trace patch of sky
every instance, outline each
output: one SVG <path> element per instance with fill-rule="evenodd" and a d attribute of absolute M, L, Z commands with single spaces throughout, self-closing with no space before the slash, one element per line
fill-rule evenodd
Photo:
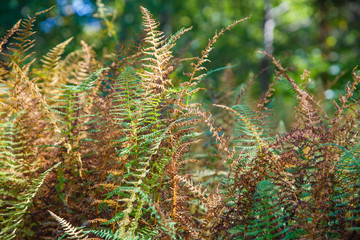
<path fill-rule="evenodd" d="M 91 19 L 85 24 L 84 29 L 85 33 L 90 34 L 94 32 L 99 31 L 101 28 L 101 21 L 97 19 Z"/>
<path fill-rule="evenodd" d="M 57 4 L 63 15 L 68 16 L 75 14 L 81 17 L 86 16 L 87 18 L 80 21 L 85 23 L 85 27 L 87 32 L 92 32 L 96 31 L 100 29 L 100 21 L 93 19 L 91 16 L 95 9 L 95 7 L 90 0 L 56 0 Z M 48 33 L 57 25 L 59 26 L 63 25 L 64 21 L 63 17 L 59 16 L 54 18 L 51 17 L 40 23 L 40 28 L 43 32 Z"/>
<path fill-rule="evenodd" d="M 57 0 L 57 4 L 61 6 L 62 6 L 66 5 L 68 1 L 66 0 Z"/>
<path fill-rule="evenodd" d="M 326 100 L 327 99 L 334 99 L 336 94 L 334 93 L 336 92 L 331 89 L 329 89 L 324 92 Z"/>
<path fill-rule="evenodd" d="M 337 75 L 339 74 L 341 70 L 339 65 L 335 64 L 333 65 L 331 65 L 329 69 L 329 73 L 332 75 Z"/>
<path fill-rule="evenodd" d="M 40 24 L 40 28 L 43 32 L 48 33 L 50 32 L 52 28 L 56 25 L 57 21 L 55 18 L 49 17 L 51 18 L 47 18 L 44 22 L 43 20 Z"/>
<path fill-rule="evenodd" d="M 71 5 L 73 8 L 76 14 L 80 16 L 89 15 L 93 13 L 95 9 L 94 5 L 89 1 L 91 0 L 73 0 Z"/>
<path fill-rule="evenodd" d="M 60 8 L 63 14 L 67 16 L 74 14 L 74 13 L 78 15 L 79 16 L 88 16 L 94 12 L 95 8 L 94 4 L 89 0 L 56 0 L 58 5 Z"/>

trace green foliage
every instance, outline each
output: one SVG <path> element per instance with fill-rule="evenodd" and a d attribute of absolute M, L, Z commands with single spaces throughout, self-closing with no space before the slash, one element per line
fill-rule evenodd
<path fill-rule="evenodd" d="M 250 237 L 256 236 L 257 239 L 277 239 L 282 232 L 289 232 L 290 225 L 285 228 L 286 224 L 285 220 L 286 216 L 283 211 L 283 205 L 279 204 L 280 201 L 279 196 L 279 190 L 271 182 L 264 180 L 258 184 L 256 194 L 255 192 L 254 199 L 255 203 L 252 210 L 250 214 L 252 221 L 248 224 L 246 236 Z"/>
<path fill-rule="evenodd" d="M 65 48 L 70 44 L 71 38 L 51 49 L 42 59 L 42 65 L 37 65 L 29 52 L 34 42 L 30 38 L 35 17 L 14 26 L 1 41 L 0 150 L 0 217 L 2 224 L 1 237 L 37 239 L 45 238 L 98 239 L 354 239 L 359 235 L 359 175 L 359 103 L 355 98 L 360 77 L 354 68 L 352 82 L 334 105 L 335 113 L 329 116 L 316 99 L 307 90 L 308 72 L 304 71 L 301 84 L 297 83 L 274 57 L 267 53 L 277 69 L 275 80 L 257 103 L 253 104 L 242 97 L 251 87 L 251 81 L 234 98 L 233 107 L 214 104 L 219 111 L 215 116 L 206 111 L 203 102 L 197 102 L 201 89 L 199 83 L 207 80 L 210 73 L 221 70 L 231 71 L 232 65 L 208 71 L 204 66 L 215 43 L 223 33 L 246 19 L 239 20 L 215 33 L 199 57 L 190 59 L 174 58 L 172 51 L 177 41 L 189 28 L 184 28 L 167 38 L 148 10 L 142 7 L 144 33 L 132 46 L 116 49 L 104 57 L 104 61 L 97 61 L 93 49 L 82 41 L 82 48 L 64 56 Z M 294 124 L 286 131 L 278 134 L 271 125 L 278 120 L 272 115 L 272 107 L 278 103 L 272 97 L 279 83 L 281 87 L 285 80 L 298 100 L 294 113 Z M 177 72 L 187 59 L 192 61 L 181 78 Z"/>
<path fill-rule="evenodd" d="M 2 119 L 7 121 L 1 123 L 0 127 L 1 131 L 1 137 L 0 141 L 1 147 L 0 164 L 0 191 L 2 198 L 0 202 L 0 213 L 1 225 L 0 237 L 7 239 L 14 239 L 17 235 L 18 229 L 23 229 L 24 217 L 29 211 L 28 209 L 32 206 L 32 202 L 50 171 L 58 167 L 60 163 L 56 164 L 38 176 L 31 176 L 33 171 L 35 171 L 36 163 L 29 163 L 27 159 L 31 153 L 24 154 L 25 152 L 24 144 L 27 144 L 20 138 L 15 137 L 21 134 L 18 124 L 16 115 L 12 115 L 9 119 Z"/>

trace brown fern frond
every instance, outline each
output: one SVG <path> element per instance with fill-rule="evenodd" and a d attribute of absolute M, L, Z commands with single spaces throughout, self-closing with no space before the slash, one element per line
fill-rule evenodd
<path fill-rule="evenodd" d="M 65 56 L 64 60 L 60 61 L 59 64 L 59 68 L 61 71 L 60 78 L 61 76 L 60 82 L 58 83 L 65 84 L 68 79 L 72 77 L 70 76 L 76 71 L 74 70 L 78 68 L 78 62 L 80 62 L 82 58 L 83 51 L 81 48 L 70 53 L 66 56 Z"/>
<path fill-rule="evenodd" d="M 8 57 L 18 65 L 22 67 L 22 65 L 27 59 L 31 57 L 34 53 L 30 51 L 32 47 L 33 48 L 35 40 L 30 38 L 35 33 L 33 30 L 34 23 L 39 15 L 43 14 L 51 10 L 53 8 L 50 8 L 43 11 L 35 13 L 34 17 L 30 17 L 21 21 L 20 26 L 17 30 L 15 36 L 14 34 L 13 39 L 17 41 L 9 43 L 8 49 L 13 53 L 11 54 L 7 54 L 9 53 L 3 54 Z"/>
<path fill-rule="evenodd" d="M 42 110 L 45 116 L 49 117 L 50 121 L 54 128 L 53 129 L 55 133 L 62 133 L 57 125 L 55 118 L 53 115 L 46 106 L 47 106 L 46 100 L 44 96 L 40 93 L 40 90 L 34 82 L 30 81 L 30 80 L 25 72 L 14 62 L 10 63 L 14 69 L 15 74 L 17 75 L 19 79 L 19 83 L 21 82 L 28 90 L 31 95 L 39 104 L 40 109 Z M 15 98 L 17 93 L 18 95 L 16 88 L 14 91 L 14 96 Z M 22 85 L 17 85 L 20 86 Z"/>
<path fill-rule="evenodd" d="M 182 108 L 184 110 L 183 117 L 195 116 L 200 118 L 202 122 L 206 124 L 212 134 L 212 137 L 214 137 L 218 144 L 218 151 L 222 150 L 228 153 L 229 153 L 228 142 L 226 136 L 223 134 L 221 134 L 221 129 L 214 126 L 214 120 L 212 119 L 212 115 L 211 113 L 203 112 L 198 105 L 195 105 L 191 104 L 188 106 L 181 106 L 181 110 Z"/>
<path fill-rule="evenodd" d="M 112 63 L 108 67 L 108 75 L 111 76 L 108 84 L 111 88 L 111 81 L 118 78 L 120 73 L 122 72 L 125 67 L 134 67 L 138 64 L 140 59 L 145 56 L 141 50 L 144 46 L 145 43 L 143 35 L 140 35 L 137 40 L 136 40 L 130 45 L 125 47 L 119 44 L 118 44 L 110 54 L 106 55 L 106 58 Z"/>
<path fill-rule="evenodd" d="M 96 218 L 94 219 L 88 220 L 89 224 L 96 225 L 110 221 L 107 219 L 100 218 Z"/>
<path fill-rule="evenodd" d="M 273 82 L 269 84 L 269 86 L 267 90 L 262 97 L 257 105 L 257 110 L 258 112 L 262 112 L 265 111 L 270 112 L 270 109 L 265 106 L 271 101 L 271 97 L 272 97 L 275 90 L 274 87 L 279 79 L 280 79 L 280 76 L 278 75 L 276 75 L 274 80 Z M 263 117 L 267 117 L 268 115 L 269 114 L 265 114 L 267 115 Z"/>
<path fill-rule="evenodd" d="M 200 235 L 199 231 L 196 229 L 195 225 L 191 219 L 185 215 L 184 215 L 180 213 L 176 216 L 178 220 L 179 219 L 181 226 L 190 234 L 190 238 L 193 239 L 199 239 L 199 235 Z"/>
<path fill-rule="evenodd" d="M 208 189 L 202 190 L 202 189 L 201 185 L 195 186 L 197 185 L 194 185 L 193 181 L 188 179 L 183 176 L 179 175 L 176 175 L 175 178 L 177 180 L 180 182 L 182 182 L 186 188 L 188 188 L 192 194 L 193 194 L 197 197 L 201 198 L 202 201 L 206 202 L 207 198 L 205 194 L 207 190 Z"/>
<path fill-rule="evenodd" d="M 170 37 L 167 42 L 167 45 L 169 45 L 169 48 L 172 48 L 177 40 L 180 39 L 181 36 L 185 33 L 191 30 L 192 30 L 192 26 L 188 28 L 184 28 L 177 32 L 176 33 L 176 34 L 170 36 Z"/>
<path fill-rule="evenodd" d="M 357 76 L 356 71 L 358 67 L 357 65 L 352 71 L 353 79 L 352 83 L 348 82 L 346 86 L 346 92 L 345 96 L 342 96 L 339 92 L 339 101 L 341 105 L 341 107 L 340 107 L 334 102 L 336 104 L 337 108 L 337 110 L 335 114 L 337 117 L 341 116 L 345 109 L 349 108 L 351 105 L 349 102 L 350 98 L 353 96 L 354 92 L 357 88 L 357 86 L 360 82 L 360 77 L 359 73 Z"/>
<path fill-rule="evenodd" d="M 21 23 L 22 20 L 20 20 L 9 30 L 8 30 L 6 35 L 1 39 L 0 46 L 0 55 L 3 51 L 5 46 L 8 42 L 11 37 L 19 30 Z"/>
<path fill-rule="evenodd" d="M 217 41 L 219 37 L 223 35 L 226 31 L 231 29 L 236 25 L 241 22 L 248 20 L 251 16 L 247 16 L 249 17 L 243 18 L 244 19 L 234 21 L 234 22 L 225 28 L 222 28 L 219 32 L 215 31 L 215 34 L 212 39 L 210 39 L 206 47 L 201 53 L 201 57 L 196 58 L 196 63 L 192 63 L 191 66 L 193 69 L 191 73 L 185 74 L 190 78 L 188 82 L 184 82 L 183 84 L 184 88 L 181 93 L 181 99 L 187 95 L 192 95 L 188 93 L 190 87 L 195 87 L 199 82 L 202 78 L 206 76 L 206 74 L 202 74 L 198 75 L 198 71 L 199 72 L 207 69 L 202 65 L 205 63 L 209 61 L 208 56 L 211 51 L 213 48 L 213 44 Z"/>
<path fill-rule="evenodd" d="M 191 120 L 186 120 L 173 123 L 169 126 L 169 131 L 173 131 L 173 130 L 182 128 L 188 126 L 192 126 L 200 122 L 200 120 L 198 119 L 189 119 Z"/>
<path fill-rule="evenodd" d="M 328 117 L 326 113 L 323 109 L 318 102 L 316 102 L 312 95 L 306 91 L 300 88 L 292 78 L 286 73 L 286 69 L 283 68 L 279 60 L 276 60 L 273 56 L 266 52 L 260 51 L 259 52 L 264 54 L 271 58 L 274 65 L 279 69 L 279 74 L 283 76 L 291 85 L 296 92 L 298 100 L 300 101 L 298 105 L 297 112 L 300 118 L 304 118 L 304 124 L 308 124 L 313 126 L 317 126 L 322 121 L 319 114 L 318 115 L 318 110 L 322 111 L 324 116 L 328 119 Z"/>
<path fill-rule="evenodd" d="M 90 204 L 92 205 L 96 205 L 104 203 L 105 204 L 108 206 L 115 207 L 116 207 L 120 204 L 115 200 L 109 200 L 111 199 L 103 200 L 96 199 Z M 126 201 L 125 199 L 124 201 Z"/>

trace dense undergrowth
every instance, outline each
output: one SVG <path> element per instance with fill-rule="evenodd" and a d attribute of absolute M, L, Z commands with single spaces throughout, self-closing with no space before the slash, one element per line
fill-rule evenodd
<path fill-rule="evenodd" d="M 172 51 L 177 39 L 189 29 L 183 29 L 166 38 L 147 9 L 142 8 L 144 32 L 132 46 L 120 47 L 100 60 L 86 42 L 81 42 L 82 48 L 63 56 L 64 51 L 71 38 L 51 49 L 39 62 L 33 57 L 33 25 L 40 12 L 28 19 L 19 21 L 0 42 L 0 129 L 0 203 L 1 239 L 270 239 L 358 239 L 360 228 L 360 159 L 358 86 L 360 75 L 353 69 L 353 80 L 334 103 L 335 113 L 328 116 L 316 99 L 307 90 L 308 71 L 304 70 L 301 84 L 297 84 L 277 60 L 269 55 L 277 69 L 274 80 L 265 95 L 255 105 L 246 103 L 244 96 L 254 81 L 249 81 L 229 106 L 213 104 L 220 114 L 212 115 L 202 102 L 194 102 L 197 91 L 207 91 L 200 88 L 199 83 L 208 73 L 204 66 L 215 42 L 225 32 L 246 19 L 237 21 L 216 33 L 198 58 L 186 59 L 173 57 Z M 273 114 L 270 108 L 276 85 L 280 80 L 289 82 L 298 99 L 293 125 L 284 133 L 277 133 L 272 123 Z M 178 69 L 187 69 L 181 77 Z"/>

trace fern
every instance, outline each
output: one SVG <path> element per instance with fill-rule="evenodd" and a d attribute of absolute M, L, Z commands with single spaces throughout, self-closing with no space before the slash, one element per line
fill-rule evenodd
<path fill-rule="evenodd" d="M 214 105 L 219 107 L 224 108 L 234 113 L 234 121 L 233 132 L 234 132 L 232 141 L 235 149 L 241 155 L 237 156 L 238 160 L 236 161 L 242 161 L 242 167 L 249 166 L 253 164 L 253 159 L 266 148 L 269 146 L 273 138 L 271 138 L 266 127 L 263 126 L 264 124 L 262 117 L 257 113 L 248 107 L 244 105 L 237 105 L 230 108 L 220 105 Z"/>
<path fill-rule="evenodd" d="M 360 220 L 360 215 L 359 210 L 360 206 L 359 197 L 360 176 L 359 145 L 353 146 L 349 152 L 345 150 L 337 166 L 335 177 L 337 179 L 332 196 L 332 200 L 334 205 L 333 211 L 329 213 L 329 217 L 331 220 L 329 223 L 329 230 L 328 236 L 332 238 L 344 238 L 350 235 L 354 231 L 359 231 L 360 227 L 358 223 Z M 338 235 L 339 231 L 344 231 L 348 234 Z"/>
<path fill-rule="evenodd" d="M 118 201 L 125 202 L 126 207 L 122 211 L 124 214 L 122 221 L 116 221 L 119 227 L 117 231 L 122 237 L 128 237 L 135 236 L 135 231 L 143 231 L 138 226 L 138 221 L 143 214 L 144 200 L 139 199 L 138 192 L 143 191 L 148 194 L 150 191 L 154 191 L 154 187 L 158 186 L 157 179 L 161 178 L 166 164 L 158 165 L 158 156 L 164 156 L 161 143 L 167 137 L 164 117 L 161 112 L 166 104 L 168 86 L 171 85 L 170 81 L 167 77 L 172 69 L 170 65 L 171 52 L 169 51 L 177 37 L 172 37 L 171 42 L 166 43 L 164 39 L 163 33 L 156 30 L 157 25 L 150 14 L 146 9 L 141 8 L 147 33 L 145 40 L 152 47 L 146 47 L 143 52 L 146 56 L 143 61 L 147 62 L 143 71 L 138 74 L 132 69 L 127 66 L 123 71 L 120 69 L 118 79 L 115 80 L 113 98 L 113 123 L 117 125 L 122 131 L 123 137 L 115 141 L 122 145 L 122 149 L 119 152 L 119 157 L 125 157 L 129 159 L 123 166 L 127 169 L 127 174 L 124 175 L 123 184 L 116 190 L 124 193 L 118 193 Z M 150 161 L 155 161 L 157 167 L 150 168 Z M 114 192 L 107 195 L 108 200 L 114 196 Z M 132 214 L 133 219 L 129 218 Z"/>
<path fill-rule="evenodd" d="M 21 20 L 19 20 L 7 33 L 1 40 L 0 47 L 0 54 L 4 51 L 4 47 L 8 42 L 11 37 L 19 30 L 21 24 Z"/>
<path fill-rule="evenodd" d="M 254 200 L 253 210 L 251 211 L 250 215 L 253 220 L 249 222 L 245 232 L 245 236 L 250 237 L 256 237 L 256 239 L 279 239 L 280 236 L 284 237 L 285 233 L 289 231 L 290 227 L 286 222 L 286 215 L 283 211 L 283 202 L 279 198 L 279 188 L 274 186 L 271 182 L 264 180 L 258 184 L 257 188 L 257 192 L 255 193 Z"/>
<path fill-rule="evenodd" d="M 147 89 L 155 93 L 164 91 L 168 86 L 172 86 L 171 78 L 167 78 L 173 70 L 173 66 L 171 66 L 171 61 L 172 55 L 171 48 L 175 45 L 175 41 L 184 33 L 192 28 L 184 29 L 180 31 L 175 35 L 171 37 L 168 42 L 165 38 L 164 33 L 157 30 L 159 23 L 156 23 L 149 11 L 143 7 L 139 7 L 143 15 L 144 26 L 147 33 L 145 40 L 150 46 L 143 50 L 146 56 L 143 60 L 145 62 L 144 67 L 144 73 L 141 74 L 142 77 Z"/>
<path fill-rule="evenodd" d="M 48 92 L 50 90 L 50 86 L 52 87 L 56 86 L 57 82 L 60 80 L 61 76 L 61 70 L 60 66 L 61 64 L 60 59 L 61 61 L 61 56 L 64 52 L 65 48 L 70 42 L 74 38 L 69 38 L 69 39 L 59 44 L 48 52 L 41 60 L 43 62 L 42 71 L 40 75 L 41 79 L 43 82 L 42 87 L 44 92 Z"/>
<path fill-rule="evenodd" d="M 43 14 L 51 10 L 51 8 L 43 11 L 38 12 L 32 17 L 23 20 L 15 25 L 16 32 L 16 36 L 12 37 L 17 41 L 9 43 L 8 49 L 14 54 L 1 53 L 10 58 L 13 63 L 23 68 L 24 69 L 28 69 L 32 62 L 25 64 L 26 60 L 30 58 L 34 53 L 29 51 L 33 48 L 35 40 L 30 38 L 34 34 L 33 27 L 34 23 L 39 15 Z M 3 40 L 8 41 L 8 37 Z"/>
<path fill-rule="evenodd" d="M 86 111 L 87 107 L 92 104 L 91 99 L 91 90 L 95 87 L 95 83 L 100 75 L 105 69 L 100 69 L 95 72 L 78 85 L 69 85 L 71 84 L 64 85 L 59 89 L 61 93 L 55 95 L 61 98 L 57 100 L 51 99 L 60 104 L 51 106 L 47 105 L 50 110 L 58 115 L 57 121 L 62 125 L 62 132 L 70 145 L 68 150 L 76 150 L 81 142 L 86 139 L 81 135 L 84 135 L 88 129 L 84 129 L 84 125 L 89 124 L 90 122 L 90 118 L 94 116 Z"/>
<path fill-rule="evenodd" d="M 49 210 L 48 211 L 53 218 L 61 225 L 67 235 L 69 235 L 71 239 L 86 239 L 88 238 L 86 233 L 84 233 L 80 228 L 80 230 L 75 227 L 74 227 L 68 222 L 62 218 L 58 216 L 54 213 Z"/>
<path fill-rule="evenodd" d="M 114 99 L 111 113 L 113 116 L 113 124 L 118 125 L 120 129 L 124 128 L 123 135 L 121 139 L 114 141 L 121 143 L 123 147 L 119 152 L 119 157 L 126 156 L 132 160 L 123 165 L 127 170 L 123 180 L 125 186 L 120 186 L 114 191 L 107 194 L 107 199 L 111 199 L 116 194 L 119 196 L 117 201 L 126 202 L 126 207 L 123 211 L 123 218 L 119 221 L 117 211 L 115 213 L 115 219 L 111 219 L 110 222 L 117 222 L 120 227 L 117 232 L 121 237 L 132 236 L 137 228 L 137 222 L 141 215 L 141 210 L 144 202 L 139 200 L 136 205 L 137 197 L 137 193 L 142 185 L 143 179 L 145 179 L 148 171 L 149 163 L 151 156 L 150 146 L 161 132 L 160 128 L 155 131 L 153 129 L 161 126 L 161 121 L 157 120 L 158 114 L 153 110 L 154 106 L 150 105 L 144 98 L 145 91 L 141 89 L 140 79 L 136 74 L 134 70 L 130 68 L 126 68 L 119 76 L 114 85 L 115 90 L 112 96 Z M 131 220 L 130 216 L 134 211 L 135 218 Z M 125 229 L 129 224 L 129 230 Z M 128 196 L 119 198 L 121 196 Z"/>
<path fill-rule="evenodd" d="M 24 158 L 28 158 L 30 154 L 21 154 L 22 151 L 27 152 L 22 145 L 24 142 L 17 142 L 15 135 L 20 133 L 16 131 L 18 127 L 15 123 L 16 121 L 16 116 L 12 116 L 11 120 L 1 124 L 1 152 L 0 156 L 1 158 L 0 173 L 1 177 L 0 184 L 1 187 L 0 192 L 2 196 L 6 196 L 5 201 L 0 201 L 0 214 L 2 221 L 0 235 L 1 236 L 7 239 L 12 239 L 16 237 L 17 231 L 22 224 L 25 214 L 28 213 L 28 209 L 31 205 L 34 198 L 49 172 L 58 167 L 60 163 L 55 164 L 55 165 L 36 177 L 30 178 L 24 176 L 29 175 L 29 171 L 34 171 L 32 168 L 36 167 L 36 162 L 29 166 Z M 27 189 L 19 191 L 19 189 Z"/>
<path fill-rule="evenodd" d="M 113 231 L 110 229 L 101 229 L 99 230 L 91 230 L 91 232 L 100 237 L 106 240 L 114 240 L 131 239 L 137 239 L 133 237 L 130 238 L 126 237 L 122 237 L 122 235 L 121 233 L 117 231 L 114 234 Z"/>

